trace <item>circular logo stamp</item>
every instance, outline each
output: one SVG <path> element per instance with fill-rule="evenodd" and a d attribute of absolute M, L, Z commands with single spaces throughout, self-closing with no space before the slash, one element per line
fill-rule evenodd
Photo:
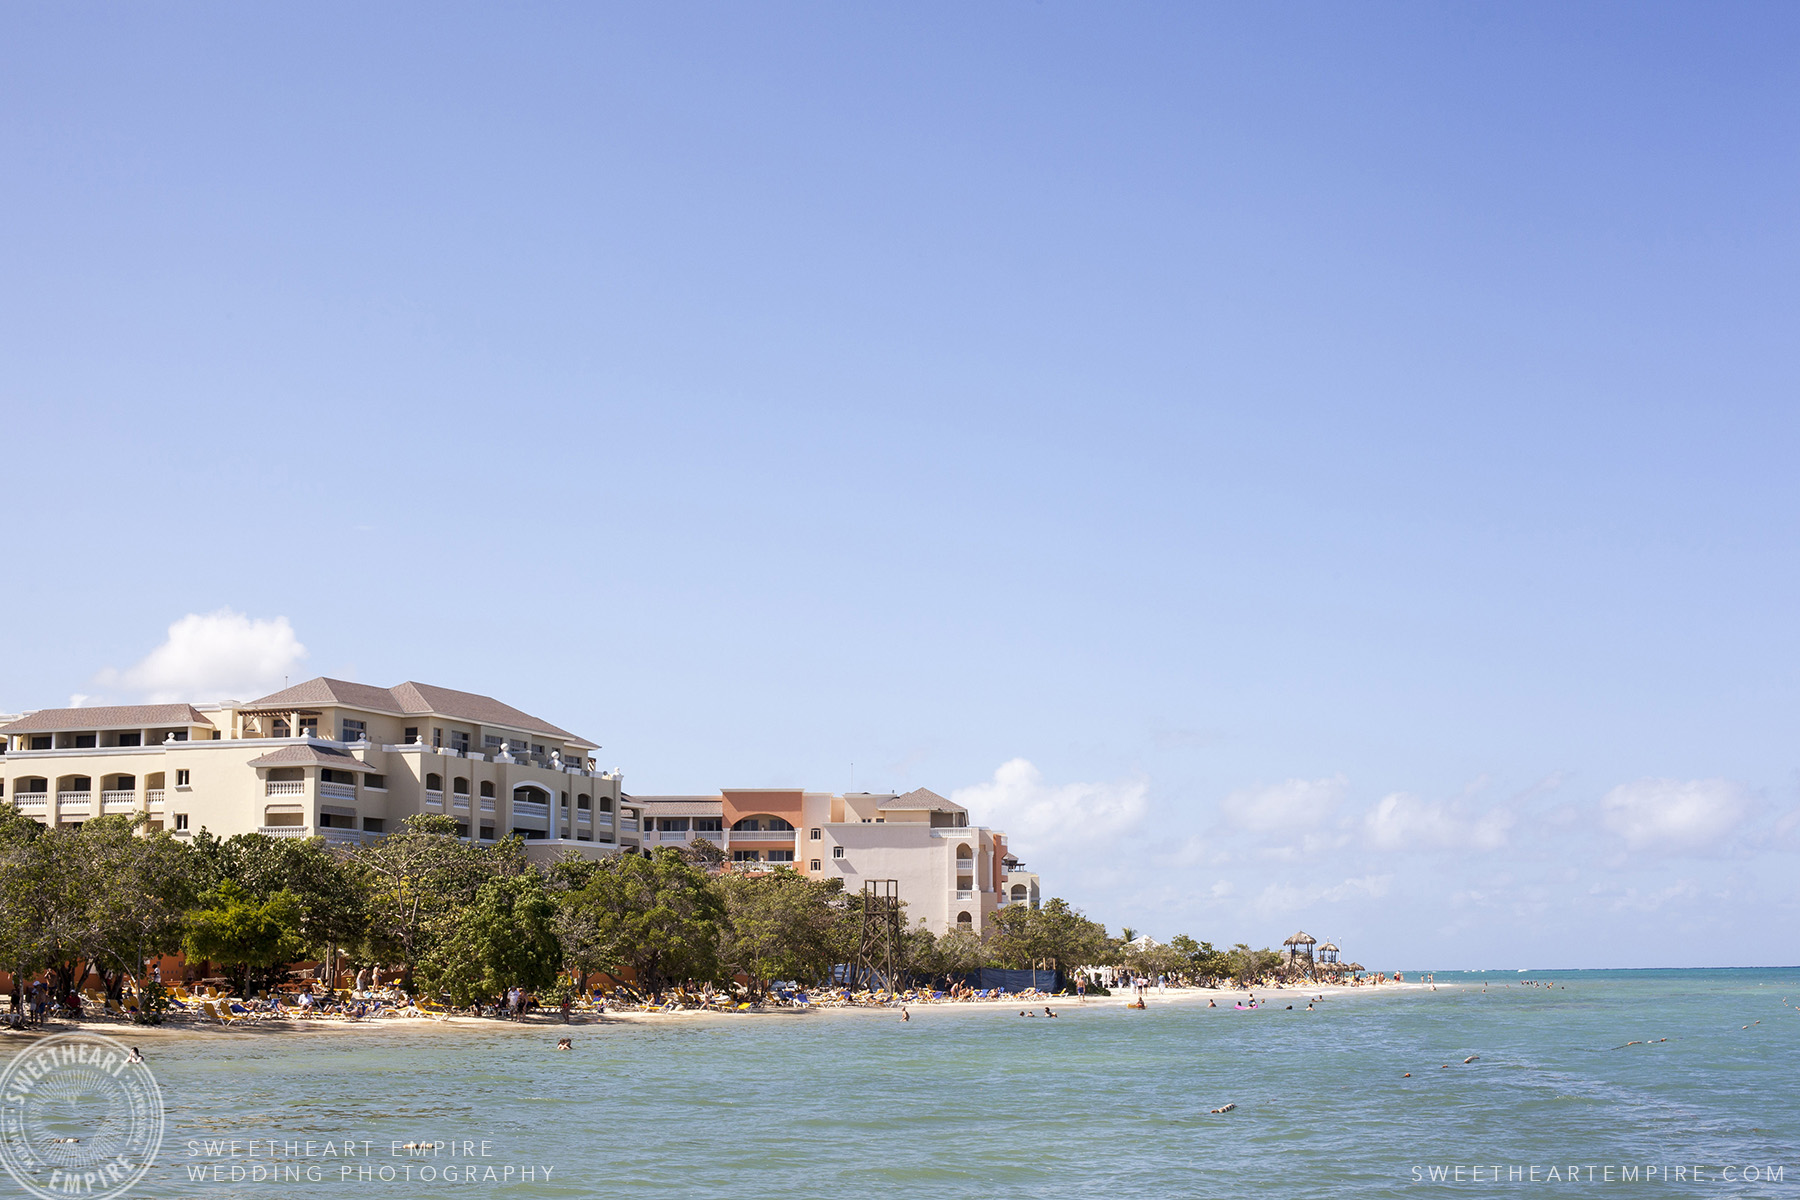
<path fill-rule="evenodd" d="M 132 1049 L 111 1038 L 94 1033 L 68 1033 L 42 1038 L 18 1052 L 0 1075 L 0 1163 L 30 1194 L 50 1200 L 75 1195 L 100 1198 L 121 1196 L 144 1177 L 154 1162 L 164 1134 L 164 1111 L 159 1088 L 145 1063 L 133 1059 Z"/>

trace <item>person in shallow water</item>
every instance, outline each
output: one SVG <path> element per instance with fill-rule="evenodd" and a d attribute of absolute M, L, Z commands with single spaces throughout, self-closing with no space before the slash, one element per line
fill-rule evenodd
<path fill-rule="evenodd" d="M 568 1037 L 563 1037 L 557 1043 L 555 1049 L 558 1051 L 568 1051 L 572 1049 L 572 1039 Z"/>

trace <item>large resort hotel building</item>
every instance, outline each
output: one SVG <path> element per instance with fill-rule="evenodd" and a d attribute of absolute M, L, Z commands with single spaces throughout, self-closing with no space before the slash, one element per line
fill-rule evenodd
<path fill-rule="evenodd" d="M 76 824 L 100 814 L 146 814 L 148 827 L 188 836 L 203 828 L 221 837 L 248 832 L 349 843 L 375 840 L 415 813 L 451 816 L 461 837 L 482 841 L 520 834 L 531 857 L 543 859 L 570 847 L 590 856 L 640 847 L 636 811 L 622 802 L 619 774 L 595 769 L 596 744 L 486 696 L 410 682 L 389 689 L 320 677 L 246 704 L 103 707 L 40 710 L 1 726 L 0 786 L 21 812 L 47 824 Z"/>
<path fill-rule="evenodd" d="M 817 793 L 796 789 L 727 789 L 714 796 L 629 796 L 627 801 L 641 811 L 644 845 L 687 845 L 700 838 L 719 846 L 736 870 L 757 870 L 786 865 L 811 878 L 843 878 L 847 892 L 860 892 L 863 880 L 897 880 L 909 924 L 923 923 L 936 935 L 960 928 L 983 934 L 995 909 L 1010 903 L 1039 904 L 1038 881 L 1008 851 L 1004 832 L 970 824 L 966 808 L 923 788 L 907 793 Z"/>
<path fill-rule="evenodd" d="M 910 924 L 923 923 L 937 935 L 956 929 L 985 933 L 995 910 L 1007 904 L 1039 904 L 1039 882 L 1008 850 L 1004 832 L 971 824 L 966 808 L 932 792 L 831 794 L 795 789 L 728 789 L 711 796 L 632 796 L 622 792 L 620 772 L 596 769 L 596 744 L 487 696 L 410 682 L 389 689 L 320 677 L 248 703 L 42 709 L 0 725 L 0 793 L 22 813 L 48 825 L 77 825 L 100 814 L 144 815 L 147 828 L 189 837 L 203 829 L 221 838 L 247 833 L 357 845 L 375 841 L 416 813 L 450 816 L 460 837 L 481 843 L 519 835 L 530 858 L 543 860 L 571 849 L 589 857 L 707 841 L 725 853 L 725 870 L 758 871 L 787 866 L 810 878 L 841 878 L 852 893 L 866 880 L 897 880 Z"/>

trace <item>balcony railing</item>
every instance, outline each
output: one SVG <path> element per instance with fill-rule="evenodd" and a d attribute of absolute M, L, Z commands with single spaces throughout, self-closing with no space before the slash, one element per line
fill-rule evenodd
<path fill-rule="evenodd" d="M 775 830 L 731 830 L 732 841 L 754 842 L 794 843 L 798 834 L 796 830 L 779 831 Z"/>
<path fill-rule="evenodd" d="M 545 803 L 528 801 L 514 800 L 512 806 L 513 813 L 519 816 L 548 817 L 548 805 Z"/>
<path fill-rule="evenodd" d="M 267 781 L 265 787 L 265 796 L 303 795 L 305 788 L 304 781 Z"/>
<path fill-rule="evenodd" d="M 492 813 L 496 811 L 496 802 L 494 798 L 483 797 L 480 802 L 480 811 L 484 813 Z"/>
<path fill-rule="evenodd" d="M 146 800 L 149 807 L 154 808 L 162 807 L 165 802 L 165 790 L 160 788 L 146 790 Z"/>
<path fill-rule="evenodd" d="M 363 833 L 357 830 L 348 828 L 339 828 L 334 827 L 322 827 L 317 830 L 317 835 L 325 841 L 335 843 L 360 844 L 365 840 Z"/>
<path fill-rule="evenodd" d="M 431 789 L 427 788 L 424 793 L 426 802 L 431 804 L 442 805 L 444 794 L 441 789 Z"/>
<path fill-rule="evenodd" d="M 43 792 L 17 792 L 14 796 L 15 806 L 21 809 L 37 809 L 46 807 L 49 793 Z"/>
<path fill-rule="evenodd" d="M 321 797 L 348 800 L 355 800 L 356 790 L 354 784 L 349 784 L 333 782 L 321 782 L 318 786 L 318 793 Z"/>
<path fill-rule="evenodd" d="M 268 837 L 282 839 L 303 839 L 311 836 L 309 827 L 302 825 L 284 825 L 276 826 L 264 825 L 260 827 L 259 832 Z"/>
<path fill-rule="evenodd" d="M 958 889 L 955 894 L 955 898 L 960 901 L 972 900 L 976 898 L 976 893 L 972 890 Z"/>
<path fill-rule="evenodd" d="M 92 797 L 92 791 L 59 791 L 57 794 L 59 807 L 70 808 L 68 807 L 83 808 L 91 807 Z"/>
<path fill-rule="evenodd" d="M 620 828 L 622 832 L 636 833 L 639 827 L 637 819 L 629 818 L 624 818 L 620 823 Z"/>
<path fill-rule="evenodd" d="M 114 789 L 102 791 L 102 811 L 127 811 L 134 810 L 137 806 L 137 794 L 135 790 Z"/>

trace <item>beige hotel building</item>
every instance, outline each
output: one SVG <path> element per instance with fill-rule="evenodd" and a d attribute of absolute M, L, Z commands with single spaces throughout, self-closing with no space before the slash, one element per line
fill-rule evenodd
<path fill-rule="evenodd" d="M 593 856 L 641 846 L 638 810 L 622 797 L 619 772 L 595 769 L 594 743 L 487 696 L 410 682 L 389 689 L 320 677 L 248 703 L 40 709 L 0 726 L 0 789 L 19 811 L 47 824 L 76 824 L 98 815 L 145 813 L 149 826 L 189 837 L 203 828 L 221 837 L 248 832 L 358 844 L 381 837 L 414 813 L 450 816 L 465 839 L 489 841 L 518 833 L 532 858 L 547 858 L 569 848 Z"/>

